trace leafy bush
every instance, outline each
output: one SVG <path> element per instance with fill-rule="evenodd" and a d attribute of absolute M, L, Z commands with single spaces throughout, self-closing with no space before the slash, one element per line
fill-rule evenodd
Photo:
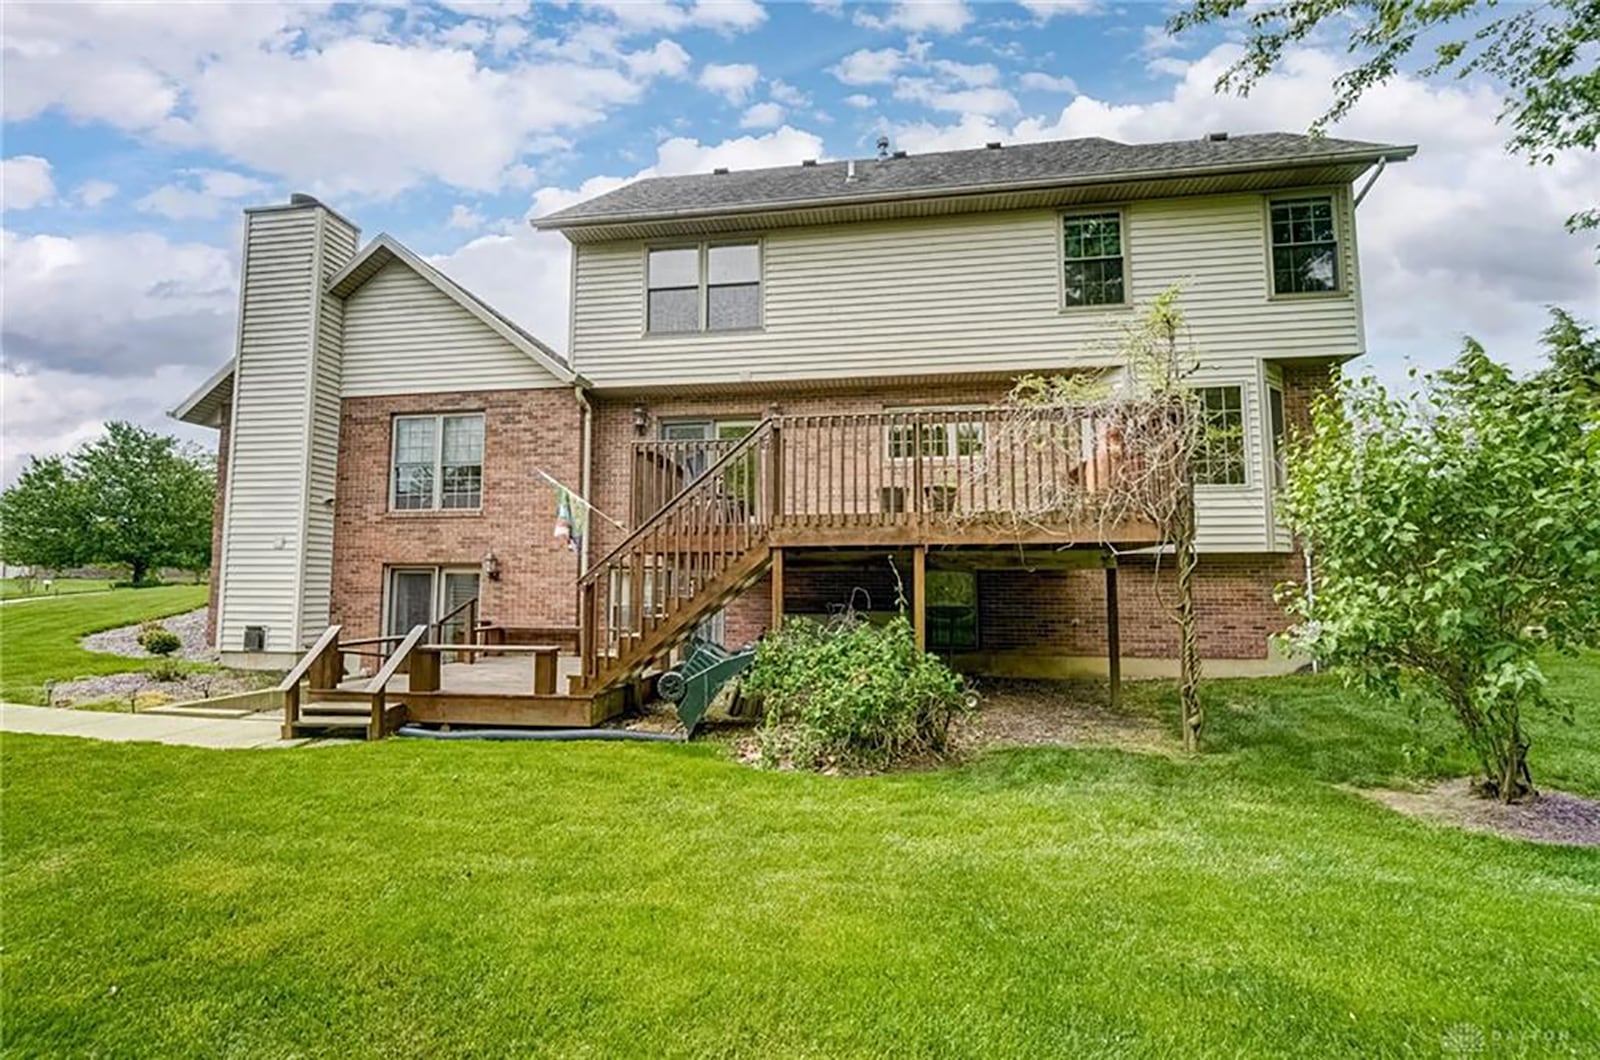
<path fill-rule="evenodd" d="M 169 656 L 182 647 L 181 637 L 157 623 L 147 623 L 141 629 L 137 641 L 146 652 L 158 656 Z"/>
<path fill-rule="evenodd" d="M 883 768 L 900 760 L 943 755 L 951 719 L 971 708 L 963 680 L 936 657 L 917 651 L 911 625 L 902 614 L 883 626 L 875 626 L 852 614 L 824 624 L 801 618 L 787 620 L 781 631 L 763 638 L 743 688 L 746 695 L 760 700 L 764 714 L 759 734 L 763 762 L 772 765 L 786 760 L 807 768 Z"/>
<path fill-rule="evenodd" d="M 154 680 L 161 682 L 171 682 L 181 679 L 187 670 L 180 661 L 164 656 L 159 658 L 149 666 L 147 671 Z"/>

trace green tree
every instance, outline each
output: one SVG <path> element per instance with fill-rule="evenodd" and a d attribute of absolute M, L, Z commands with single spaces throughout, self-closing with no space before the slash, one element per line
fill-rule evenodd
<path fill-rule="evenodd" d="M 88 524 L 81 491 L 66 458 L 59 454 L 43 458 L 33 457 L 14 483 L 0 495 L 0 553 L 6 562 L 54 571 L 76 566 L 89 561 Z"/>
<path fill-rule="evenodd" d="M 1458 720 L 1482 772 L 1480 791 L 1508 801 L 1532 792 L 1523 710 L 1554 707 L 1538 659 L 1541 652 L 1600 644 L 1600 405 L 1550 371 L 1518 379 L 1470 340 L 1453 368 L 1423 377 L 1414 398 L 1393 397 L 1371 379 L 1341 382 L 1313 404 L 1313 433 L 1292 443 L 1285 516 L 1314 557 L 1314 592 L 1293 594 L 1290 605 L 1300 621 L 1292 634 L 1302 647 L 1369 687 L 1397 696 L 1407 684 L 1444 703 Z"/>
<path fill-rule="evenodd" d="M 5 560 L 56 568 L 96 562 L 125 564 L 135 585 L 145 583 L 155 569 L 165 565 L 202 569 L 209 558 L 215 479 L 211 455 L 187 448 L 176 440 L 127 423 L 112 422 L 105 435 L 68 456 L 35 460 L 0 500 Z"/>
<path fill-rule="evenodd" d="M 1425 56 L 1420 72 L 1424 76 L 1487 74 L 1505 88 L 1500 120 L 1511 127 L 1508 149 L 1535 164 L 1551 164 L 1563 150 L 1594 150 L 1600 137 L 1600 69 L 1594 59 L 1600 39 L 1600 0 L 1544 0 L 1538 3 L 1498 3 L 1494 0 L 1282 0 L 1250 7 L 1251 0 L 1195 0 L 1167 22 L 1173 35 L 1202 25 L 1228 22 L 1249 7 L 1244 23 L 1244 54 L 1220 77 L 1217 89 L 1245 94 L 1280 64 L 1286 50 L 1322 29 L 1336 32 L 1360 60 L 1333 82 L 1334 100 L 1312 126 L 1317 133 L 1344 116 L 1366 91 L 1391 79 L 1419 47 Z M 1590 208 L 1568 218 L 1570 230 L 1600 226 L 1600 209 Z"/>

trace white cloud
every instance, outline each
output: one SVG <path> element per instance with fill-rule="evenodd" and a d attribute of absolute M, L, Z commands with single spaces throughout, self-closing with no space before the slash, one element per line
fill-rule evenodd
<path fill-rule="evenodd" d="M 271 186 L 263 181 L 234 172 L 211 169 L 194 169 L 179 172 L 188 179 L 186 183 L 173 183 L 157 188 L 134 202 L 135 208 L 143 212 L 154 213 L 172 220 L 212 219 L 220 216 L 240 200 L 265 197 L 271 190 Z"/>
<path fill-rule="evenodd" d="M 520 18 L 529 12 L 529 0 L 435 0 L 443 7 L 462 14 L 493 19 Z"/>
<path fill-rule="evenodd" d="M 781 125 L 786 116 L 785 108 L 774 102 L 769 101 L 755 104 L 745 110 L 739 123 L 742 128 L 754 128 L 758 129 L 773 128 Z"/>
<path fill-rule="evenodd" d="M 768 93 L 775 102 L 792 107 L 804 107 L 809 105 L 811 101 L 810 95 L 780 79 L 774 78 L 768 82 Z"/>
<path fill-rule="evenodd" d="M 754 0 L 697 0 L 692 4 L 686 5 L 660 0 L 591 0 L 590 6 L 608 11 L 624 31 L 631 33 L 659 31 L 676 31 L 692 27 L 704 28 L 727 34 L 751 30 L 766 20 L 766 11 Z"/>
<path fill-rule="evenodd" d="M 117 194 L 118 186 L 108 181 L 97 179 L 91 179 L 80 184 L 74 193 L 77 199 L 85 206 L 91 208 L 97 207 Z"/>
<path fill-rule="evenodd" d="M 1006 90 L 994 88 L 952 89 L 941 88 L 934 80 L 923 78 L 902 78 L 897 82 L 894 93 L 896 99 L 919 103 L 932 109 L 966 115 L 996 116 L 1013 113 L 1019 109 L 1016 99 Z"/>
<path fill-rule="evenodd" d="M 625 64 L 631 73 L 638 77 L 664 76 L 674 78 L 683 76 L 687 72 L 691 62 L 690 54 L 672 39 L 662 39 L 651 49 L 630 53 L 625 58 Z"/>
<path fill-rule="evenodd" d="M 962 0 L 898 0 L 885 15 L 879 16 L 863 9 L 856 12 L 853 21 L 864 28 L 879 30 L 901 30 L 911 33 L 929 32 L 947 34 L 959 32 L 972 21 L 972 13 Z"/>
<path fill-rule="evenodd" d="M 1076 94 L 1079 88 L 1071 77 L 1057 76 L 1035 71 L 1031 71 L 1022 74 L 1019 80 L 1020 86 L 1026 90 L 1038 92 Z"/>
<path fill-rule="evenodd" d="M 111 381 L 97 374 L 49 369 L 20 369 L 10 365 L 0 368 L 0 418 L 4 421 L 3 480 L 8 485 L 33 457 L 69 451 L 100 436 L 110 420 L 130 421 L 164 434 L 174 434 L 214 449 L 218 439 L 215 431 L 177 423 L 164 413 L 204 380 L 217 364 L 201 367 L 164 366 L 136 376 Z"/>
<path fill-rule="evenodd" d="M 723 96 L 731 104 L 742 103 L 759 79 L 759 70 L 755 65 L 744 63 L 723 64 L 711 63 L 703 67 L 698 82 L 701 87 Z"/>
<path fill-rule="evenodd" d="M 7 290 L 1 347 L 12 370 L 50 369 L 122 377 L 145 375 L 162 365 L 216 365 L 232 353 L 237 275 L 229 252 L 204 243 L 174 243 L 156 233 L 76 236 L 30 235 L 0 232 L 0 255 Z"/>
<path fill-rule="evenodd" d="M 46 158 L 30 155 L 19 155 L 0 160 L 0 207 L 7 211 L 24 210 L 49 203 L 56 196 L 51 164 Z"/>
<path fill-rule="evenodd" d="M 1104 10 L 1104 4 L 1099 0 L 1018 0 L 1019 4 L 1031 14 L 1037 22 L 1044 23 L 1057 16 L 1073 16 L 1097 14 Z"/>
<path fill-rule="evenodd" d="M 460 203 L 453 206 L 447 221 L 448 226 L 455 229 L 474 230 L 481 228 L 485 222 L 485 217 L 468 206 Z"/>
<path fill-rule="evenodd" d="M 622 49 L 618 27 L 589 21 L 554 29 L 550 38 L 531 42 L 524 25 L 512 22 L 447 31 L 403 11 L 379 11 L 366 20 L 327 16 L 322 4 L 241 5 L 14 5 L 7 9 L 4 73 L 5 118 L 23 121 L 53 108 L 78 121 L 104 121 L 132 134 L 186 150 L 207 151 L 318 194 L 387 197 L 431 180 L 473 191 L 499 191 L 501 175 L 546 139 L 602 121 L 617 107 L 638 102 L 653 78 L 685 74 L 689 55 L 674 41 L 658 41 L 642 52 Z M 748 24 L 762 11 L 755 4 L 668 5 L 685 25 L 720 27 Z M 497 51 L 494 57 L 471 49 L 486 36 Z"/>
<path fill-rule="evenodd" d="M 994 85 L 999 79 L 999 69 L 992 64 L 969 64 L 943 59 L 936 59 L 929 62 L 930 69 L 939 76 L 970 86 L 978 87 Z"/>
<path fill-rule="evenodd" d="M 877 100 L 873 97 L 869 95 L 859 93 L 855 93 L 845 97 L 843 102 L 852 107 L 858 109 L 866 109 L 876 106 Z"/>
<path fill-rule="evenodd" d="M 1421 146 L 1415 159 L 1388 168 L 1360 210 L 1361 278 L 1369 348 L 1377 367 L 1392 372 L 1403 355 L 1434 365 L 1453 357 L 1463 333 L 1475 334 L 1497 356 L 1527 364 L 1550 302 L 1593 316 L 1597 306 L 1591 239 L 1565 234 L 1562 223 L 1567 214 L 1591 204 L 1600 179 L 1600 158 L 1579 152 L 1552 167 L 1532 167 L 1502 151 L 1506 131 L 1495 122 L 1499 96 L 1487 86 L 1449 82 L 1430 84 L 1403 76 L 1370 92 L 1330 135 Z M 1211 131 L 1303 130 L 1327 105 L 1332 80 L 1345 68 L 1343 55 L 1304 48 L 1289 52 L 1282 66 L 1244 99 L 1214 93 L 1215 79 L 1238 54 L 1236 45 L 1223 45 L 1188 65 L 1166 98 L 1143 104 L 1113 104 L 1080 94 L 1053 119 L 1025 118 L 1008 127 L 987 114 L 967 113 L 954 126 L 914 123 L 892 129 L 897 145 L 917 152 L 976 147 L 992 139 L 1011 143 L 1090 136 L 1134 142 L 1192 139 Z"/>
<path fill-rule="evenodd" d="M 846 55 L 828 71 L 845 84 L 854 86 L 889 83 L 897 72 L 904 67 L 907 58 L 895 48 L 874 49 L 862 49 Z"/>

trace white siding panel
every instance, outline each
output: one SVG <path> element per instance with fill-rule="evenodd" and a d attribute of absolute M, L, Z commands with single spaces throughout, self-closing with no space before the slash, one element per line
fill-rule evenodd
<path fill-rule="evenodd" d="M 347 397 L 448 391 L 552 387 L 565 385 L 528 356 L 404 264 L 397 261 L 385 266 L 347 299 L 344 316 L 343 394 Z"/>
<path fill-rule="evenodd" d="M 758 332 L 661 336 L 644 334 L 644 242 L 576 246 L 572 352 L 575 368 L 601 387 L 859 377 L 1055 368 L 1112 361 L 1119 327 L 1129 310 L 1061 310 L 1059 213 L 1051 209 L 1019 212 L 775 230 L 763 238 L 764 328 Z M 1124 207 L 1133 299 L 1147 300 L 1174 283 L 1184 284 L 1182 304 L 1206 362 L 1252 363 L 1290 350 L 1301 356 L 1358 354 L 1362 348 L 1358 304 L 1353 294 L 1277 301 L 1269 297 L 1264 197 L 1252 194 L 1136 202 Z M 1354 281 L 1354 255 L 1347 192 L 1339 188 L 1345 274 Z"/>
<path fill-rule="evenodd" d="M 304 556 L 301 582 L 299 636 L 302 642 L 319 634 L 330 623 L 331 607 L 334 513 L 332 502 L 335 495 L 339 438 L 342 365 L 343 300 L 319 292 L 316 343 L 312 379 L 304 538 Z M 322 284 L 352 258 L 357 240 L 354 228 L 330 214 L 323 218 L 321 253 L 317 261 Z"/>
<path fill-rule="evenodd" d="M 222 651 L 242 651 L 245 625 L 266 625 L 269 652 L 298 651 L 301 542 L 303 527 L 308 393 L 318 210 L 309 208 L 246 214 L 246 245 L 228 492 L 224 528 L 224 563 L 219 634 Z"/>

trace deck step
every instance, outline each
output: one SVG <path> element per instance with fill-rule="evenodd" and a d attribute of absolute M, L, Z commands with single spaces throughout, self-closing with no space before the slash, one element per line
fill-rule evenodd
<path fill-rule="evenodd" d="M 302 705 L 298 717 L 291 727 L 293 735 L 319 733 L 336 733 L 363 737 L 367 734 L 371 717 L 370 707 L 364 704 L 333 701 L 314 701 Z M 385 709 L 386 717 L 385 732 L 391 732 L 405 721 L 405 707 L 397 703 L 388 703 Z"/>

